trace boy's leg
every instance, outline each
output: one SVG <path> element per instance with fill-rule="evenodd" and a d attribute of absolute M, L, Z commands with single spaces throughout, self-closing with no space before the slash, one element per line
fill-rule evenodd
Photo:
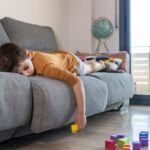
<path fill-rule="evenodd" d="M 78 69 L 77 67 L 77 71 L 78 75 L 85 75 L 90 73 L 95 72 L 102 70 L 106 68 L 105 64 L 103 62 L 99 62 L 93 61 L 87 63 L 83 62 L 78 58 L 77 59 L 77 60 L 79 64 Z"/>
<path fill-rule="evenodd" d="M 97 72 L 105 69 L 106 67 L 106 65 L 101 61 L 102 62 L 91 61 L 93 62 L 85 63 L 85 64 L 89 66 L 91 68 L 91 72 L 88 73 L 94 72 Z"/>

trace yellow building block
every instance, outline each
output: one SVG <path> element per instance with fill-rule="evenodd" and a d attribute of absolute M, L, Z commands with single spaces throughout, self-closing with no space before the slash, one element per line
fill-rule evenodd
<path fill-rule="evenodd" d="M 78 132 L 78 128 L 77 124 L 72 124 L 71 127 L 71 132 L 74 134 Z"/>

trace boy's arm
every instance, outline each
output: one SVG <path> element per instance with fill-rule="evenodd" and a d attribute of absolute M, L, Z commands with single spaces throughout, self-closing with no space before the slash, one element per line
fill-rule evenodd
<path fill-rule="evenodd" d="M 77 76 L 70 72 L 66 70 L 62 69 L 61 69 L 50 64 L 48 64 L 44 67 L 42 68 L 45 68 L 41 70 L 43 71 L 37 72 L 37 73 L 44 76 L 59 80 L 63 81 L 71 86 L 72 86 L 78 82 L 80 80 Z"/>
<path fill-rule="evenodd" d="M 76 76 L 66 70 L 60 69 L 56 67 L 49 65 L 47 65 L 42 72 L 39 72 L 39 74 L 44 76 L 52 78 L 66 82 L 68 84 L 73 87 L 73 89 L 75 97 L 77 109 L 75 121 L 77 123 L 79 130 L 81 130 L 85 127 L 86 123 L 85 110 L 85 94 L 83 84 L 81 80 Z"/>
<path fill-rule="evenodd" d="M 77 109 L 75 121 L 76 122 L 79 129 L 80 130 L 81 130 L 85 127 L 86 123 L 85 107 L 85 93 L 82 81 L 79 79 L 79 83 L 78 81 L 74 86 L 73 84 L 73 89 L 75 96 L 77 107 Z"/>

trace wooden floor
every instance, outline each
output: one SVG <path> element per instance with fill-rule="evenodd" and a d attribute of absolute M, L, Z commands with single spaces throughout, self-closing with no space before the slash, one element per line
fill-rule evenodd
<path fill-rule="evenodd" d="M 54 131 L 44 133 L 32 136 L 26 136 L 22 138 L 13 139 L 4 143 L 0 144 L 0 150 L 104 150 L 104 141 L 109 138 L 111 134 L 115 134 L 122 133 L 126 135 L 126 136 L 130 138 L 130 143 L 134 138 L 134 140 L 138 140 L 138 135 L 141 130 L 145 130 L 150 131 L 150 106 L 130 106 L 128 114 L 122 115 L 118 112 L 117 111 L 104 113 L 97 116 L 92 117 L 88 119 L 88 123 L 86 129 L 83 131 L 77 134 L 71 134 L 70 130 L 70 126 L 65 127 L 65 128 Z"/>

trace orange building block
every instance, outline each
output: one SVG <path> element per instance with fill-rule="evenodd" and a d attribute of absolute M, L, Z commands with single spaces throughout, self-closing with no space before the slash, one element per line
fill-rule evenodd
<path fill-rule="evenodd" d="M 124 144 L 123 146 L 123 150 L 130 150 L 130 145 L 128 144 Z"/>

